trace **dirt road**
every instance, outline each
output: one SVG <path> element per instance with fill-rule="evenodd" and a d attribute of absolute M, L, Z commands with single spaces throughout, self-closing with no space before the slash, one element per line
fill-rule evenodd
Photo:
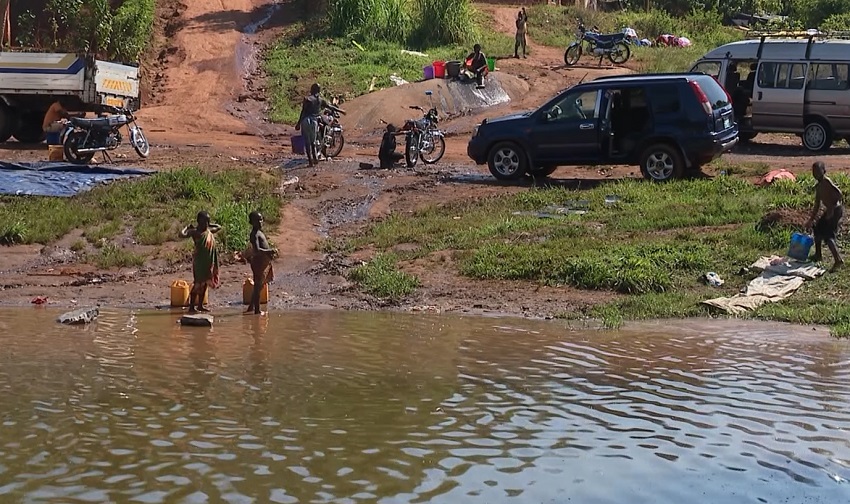
<path fill-rule="evenodd" d="M 359 293 L 342 275 L 347 267 L 367 257 L 343 257 L 319 253 L 316 249 L 322 238 L 356 232 L 360 227 L 391 212 L 407 212 L 438 202 L 460 201 L 526 190 L 529 186 L 496 184 L 484 167 L 470 165 L 465 155 L 466 135 L 484 117 L 531 108 L 578 80 L 618 71 L 596 67 L 563 69 L 561 50 L 532 44 L 529 59 L 501 59 L 498 68 L 526 80 L 530 91 L 497 108 L 462 117 L 443 125 L 457 134 L 449 139 L 446 157 L 437 167 L 395 171 L 359 170 L 358 161 L 372 161 L 377 147 L 374 132 L 353 133 L 341 160 L 324 163 L 317 169 L 306 169 L 287 156 L 289 127 L 270 125 L 263 120 L 262 77 L 254 63 L 257 50 L 298 14 L 292 2 L 282 0 L 280 9 L 273 9 L 269 0 L 165 0 L 158 3 L 158 49 L 147 63 L 150 101 L 140 115 L 154 145 L 152 157 L 143 164 L 158 170 L 194 164 L 213 170 L 226 168 L 283 170 L 285 180 L 297 175 L 299 182 L 286 189 L 293 199 L 284 209 L 280 233 L 273 238 L 283 252 L 272 291 L 275 307 L 313 307 L 367 308 L 379 306 L 377 301 Z M 152 258 L 145 267 L 113 271 L 97 271 L 85 264 L 68 247 L 80 234 L 76 233 L 51 247 L 29 246 L 6 248 L 0 256 L 0 304 L 25 305 L 36 295 L 49 295 L 54 305 L 71 306 L 101 302 L 116 306 L 153 306 L 166 303 L 170 281 L 191 276 L 187 263 L 171 266 L 165 258 L 171 249 L 141 250 Z M 425 262 L 408 266 L 424 285 L 405 307 L 432 306 L 442 310 L 486 311 L 543 316 L 611 298 L 613 294 L 548 288 L 533 284 L 471 281 Z M 768 135 L 726 157 L 726 162 L 756 165 L 751 176 L 765 165 L 806 171 L 814 158 L 801 150 L 795 137 Z M 637 177 L 635 167 L 563 168 L 553 174 L 553 183 L 570 187 L 623 177 Z M 231 263 L 222 269 L 223 288 L 211 295 L 214 307 L 239 302 L 247 266 Z M 498 29 L 511 33 L 516 7 L 482 5 L 494 15 Z M 835 147 L 821 157 L 834 169 L 850 169 L 849 149 Z M 43 159 L 47 151 L 18 149 L 12 143 L 5 146 L 6 158 L 22 160 Z M 140 164 L 129 148 L 121 164 Z M 350 110 L 358 106 L 356 100 L 345 105 Z M 130 240 L 122 245 L 140 249 Z"/>

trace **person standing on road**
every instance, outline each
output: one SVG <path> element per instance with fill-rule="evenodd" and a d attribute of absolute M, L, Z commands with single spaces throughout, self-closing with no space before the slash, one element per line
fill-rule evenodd
<path fill-rule="evenodd" d="M 322 111 L 326 109 L 330 109 L 335 111 L 344 115 L 344 111 L 326 101 L 320 96 L 321 88 L 318 83 L 314 83 L 311 87 L 309 95 L 303 99 L 301 113 L 295 128 L 296 131 L 300 130 L 304 138 L 305 148 L 308 161 L 310 166 L 315 166 L 318 162 L 318 155 L 317 151 L 318 137 L 317 139 L 320 118 Z"/>
<path fill-rule="evenodd" d="M 523 58 L 527 58 L 527 27 L 528 17 L 524 6 L 518 14 L 516 24 L 515 58 L 519 58 L 518 52 L 520 47 L 522 48 Z"/>
<path fill-rule="evenodd" d="M 807 224 L 807 228 L 813 230 L 815 239 L 815 254 L 811 259 L 815 262 L 822 261 L 822 243 L 825 241 L 834 259 L 833 271 L 845 265 L 837 247 L 836 240 L 843 214 L 843 196 L 841 191 L 831 179 L 826 176 L 826 166 L 821 160 L 812 165 L 812 174 L 817 181 L 814 208 L 810 219 Z M 822 205 L 825 212 L 817 219 Z"/>

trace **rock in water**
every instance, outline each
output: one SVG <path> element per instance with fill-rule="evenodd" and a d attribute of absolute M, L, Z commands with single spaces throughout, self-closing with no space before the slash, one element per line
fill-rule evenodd
<path fill-rule="evenodd" d="M 58 322 L 60 323 L 72 325 L 82 325 L 90 323 L 98 317 L 99 313 L 99 308 L 85 308 L 69 312 L 62 315 L 58 318 Z"/>
<path fill-rule="evenodd" d="M 206 327 L 212 327 L 213 323 L 213 316 L 204 314 L 193 314 L 191 315 L 185 315 L 181 317 L 180 322 L 181 325 L 191 326 Z"/>

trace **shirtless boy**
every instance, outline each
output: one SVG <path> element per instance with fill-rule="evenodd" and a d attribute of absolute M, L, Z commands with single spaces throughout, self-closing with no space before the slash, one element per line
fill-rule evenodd
<path fill-rule="evenodd" d="M 814 208 L 810 219 L 807 224 L 807 229 L 813 229 L 815 240 L 815 254 L 811 259 L 816 262 L 822 261 L 822 243 L 825 241 L 834 259 L 833 271 L 845 265 L 837 247 L 836 240 L 841 220 L 843 216 L 843 196 L 841 191 L 830 178 L 826 176 L 826 168 L 823 162 L 819 161 L 812 164 L 812 173 L 817 182 Z M 822 204 L 825 209 L 821 217 L 817 219 Z"/>

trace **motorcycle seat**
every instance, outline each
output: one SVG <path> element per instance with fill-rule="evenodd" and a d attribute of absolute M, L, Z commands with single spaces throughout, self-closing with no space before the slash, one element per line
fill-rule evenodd
<path fill-rule="evenodd" d="M 110 123 L 108 118 L 97 118 L 93 119 L 75 118 L 71 118 L 71 123 L 76 126 L 87 129 L 104 128 L 111 128 Z"/>
<path fill-rule="evenodd" d="M 625 35 L 621 33 L 614 33 L 612 34 L 589 34 L 592 38 L 600 42 L 607 43 L 612 43 L 625 38 Z"/>

